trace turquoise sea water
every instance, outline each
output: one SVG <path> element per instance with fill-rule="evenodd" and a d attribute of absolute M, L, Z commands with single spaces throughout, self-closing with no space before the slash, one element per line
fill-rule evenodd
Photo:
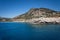
<path fill-rule="evenodd" d="M 50 24 L 46 25 L 48 24 L 44 25 L 34 25 L 26 23 L 16 23 L 10 22 L 12 23 L 0 23 L 0 40 L 60 40 L 60 25 L 57 24 L 53 25 L 55 24 Z"/>

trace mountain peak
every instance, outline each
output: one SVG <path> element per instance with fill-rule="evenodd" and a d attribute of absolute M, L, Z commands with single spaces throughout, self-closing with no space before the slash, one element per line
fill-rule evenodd
<path fill-rule="evenodd" d="M 48 8 L 31 8 L 30 11 L 34 10 L 33 11 L 39 10 L 43 12 L 43 11 L 48 12 L 57 12 Z"/>

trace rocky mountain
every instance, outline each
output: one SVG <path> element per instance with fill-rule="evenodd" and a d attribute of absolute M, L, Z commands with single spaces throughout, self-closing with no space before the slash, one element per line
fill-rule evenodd
<path fill-rule="evenodd" d="M 31 8 L 29 11 L 23 14 L 13 18 L 14 19 L 30 19 L 34 18 L 47 17 L 60 17 L 60 12 L 56 11 L 46 8 Z"/>
<path fill-rule="evenodd" d="M 15 22 L 26 22 L 35 23 L 39 23 L 37 24 L 42 23 L 52 23 L 50 22 L 55 23 L 60 23 L 60 12 L 59 11 L 55 11 L 47 8 L 31 8 L 29 11 L 21 15 L 19 15 L 13 18 L 8 18 L 0 17 L 0 22 L 4 21 L 3 22 L 9 21 L 8 22 L 12 21 Z"/>

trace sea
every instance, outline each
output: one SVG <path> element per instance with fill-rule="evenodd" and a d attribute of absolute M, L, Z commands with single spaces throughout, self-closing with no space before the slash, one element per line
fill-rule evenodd
<path fill-rule="evenodd" d="M 39 25 L 41 24 L 34 24 L 26 23 L 22 22 L 24 23 L 20 22 L 0 22 L 0 40 L 60 40 L 60 25 L 58 24 L 45 24 Z"/>

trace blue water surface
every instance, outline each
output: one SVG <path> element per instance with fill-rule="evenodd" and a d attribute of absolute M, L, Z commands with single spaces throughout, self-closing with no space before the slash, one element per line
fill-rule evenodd
<path fill-rule="evenodd" d="M 34 25 L 27 23 L 17 23 L 13 22 L 7 23 L 1 22 L 0 25 L 0 40 L 60 40 L 60 25 L 59 24 L 55 24 L 54 26 L 54 24 L 50 24 L 40 25 Z"/>

